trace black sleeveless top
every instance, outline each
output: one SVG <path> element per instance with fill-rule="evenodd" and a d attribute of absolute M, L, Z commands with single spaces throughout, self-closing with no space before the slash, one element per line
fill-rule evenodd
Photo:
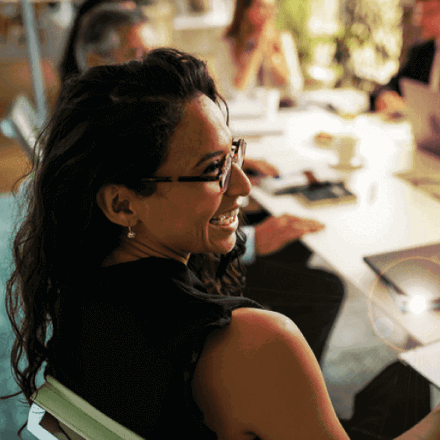
<path fill-rule="evenodd" d="M 188 437 L 194 439 L 217 438 L 203 423 L 203 416 L 192 398 L 191 382 L 196 365 L 207 337 L 213 330 L 226 327 L 230 323 L 232 310 L 242 307 L 263 308 L 258 304 L 246 298 L 207 294 L 203 285 L 185 265 L 175 260 L 150 257 L 131 262 L 101 268 L 95 279 L 84 282 L 62 293 L 60 320 L 55 324 L 56 330 L 49 344 L 49 362 L 45 373 L 50 374 L 102 412 L 146 439 Z"/>

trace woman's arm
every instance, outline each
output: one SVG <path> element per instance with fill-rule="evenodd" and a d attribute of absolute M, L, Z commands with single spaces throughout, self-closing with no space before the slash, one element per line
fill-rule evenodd
<path fill-rule="evenodd" d="M 237 68 L 234 80 L 234 85 L 237 89 L 242 90 L 246 89 L 252 79 L 257 77 L 258 73 L 263 61 L 264 53 L 264 49 L 266 44 L 264 35 L 256 35 L 254 46 L 246 38 L 243 42 L 235 40 L 233 47 L 233 58 Z"/>
<path fill-rule="evenodd" d="M 272 29 L 270 35 L 270 42 L 267 46 L 267 50 L 264 57 L 264 64 L 268 71 L 274 85 L 281 87 L 286 86 L 290 78 L 290 72 L 282 42 L 281 35 L 274 29 Z"/>
<path fill-rule="evenodd" d="M 440 439 L 440 404 L 430 413 L 428 415 L 412 428 L 394 440 L 436 440 Z"/>
<path fill-rule="evenodd" d="M 206 424 L 217 433 L 218 438 L 238 438 L 252 435 L 261 439 L 347 440 L 347 435 L 340 424 L 330 401 L 318 363 L 303 337 L 293 322 L 283 315 L 273 312 L 254 309 L 238 309 L 233 312 L 232 322 L 226 329 L 215 335 L 208 342 L 198 363 L 193 384 L 194 398 L 204 413 Z"/>
<path fill-rule="evenodd" d="M 304 79 L 301 68 L 295 41 L 291 33 L 287 31 L 281 33 L 280 37 L 281 41 L 282 49 L 288 68 L 288 77 L 285 89 L 287 96 L 293 99 L 297 99 L 303 90 L 304 84 Z"/>

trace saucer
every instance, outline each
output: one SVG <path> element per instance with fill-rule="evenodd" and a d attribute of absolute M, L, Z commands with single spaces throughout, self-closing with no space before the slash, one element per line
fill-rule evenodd
<path fill-rule="evenodd" d="M 329 166 L 333 168 L 338 170 L 347 171 L 359 169 L 363 167 L 364 165 L 363 160 L 360 158 L 354 158 L 350 163 L 346 164 L 339 164 L 341 163 L 335 161 L 329 164 Z"/>

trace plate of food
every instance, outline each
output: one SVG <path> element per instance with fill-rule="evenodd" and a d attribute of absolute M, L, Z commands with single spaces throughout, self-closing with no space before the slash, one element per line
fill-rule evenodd
<path fill-rule="evenodd" d="M 337 138 L 337 136 L 333 134 L 331 134 L 327 132 L 321 131 L 314 135 L 314 141 L 317 146 L 324 148 L 332 148 L 335 146 L 335 142 Z"/>

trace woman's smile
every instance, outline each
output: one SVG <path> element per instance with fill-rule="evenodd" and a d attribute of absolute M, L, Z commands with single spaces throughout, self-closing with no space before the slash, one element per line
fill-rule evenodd
<path fill-rule="evenodd" d="M 221 226 L 221 227 L 234 225 L 235 229 L 238 225 L 238 218 L 239 208 L 235 208 L 230 211 L 216 217 L 214 217 L 210 220 L 210 224 L 217 226 Z"/>

